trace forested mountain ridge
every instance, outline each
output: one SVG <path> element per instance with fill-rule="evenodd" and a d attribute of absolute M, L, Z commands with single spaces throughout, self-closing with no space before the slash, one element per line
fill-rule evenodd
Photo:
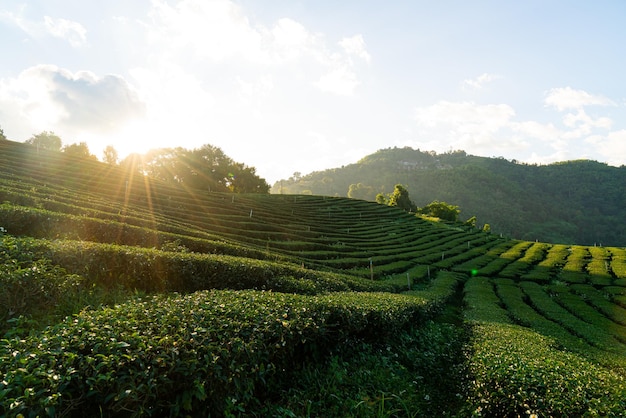
<path fill-rule="evenodd" d="M 530 165 L 504 159 L 473 156 L 463 151 L 456 151 L 440 154 L 405 147 L 384 149 L 365 157 L 356 163 L 337 168 L 300 175 L 296 173 L 289 179 L 276 182 L 272 188 L 271 193 L 307 193 L 334 196 L 345 196 L 374 201 L 377 193 L 391 193 L 395 184 L 401 183 L 407 187 L 414 202 L 421 207 L 437 199 L 461 207 L 461 219 L 477 216 L 479 224 L 489 223 L 492 231 L 521 239 L 591 245 L 596 244 L 622 246 L 626 245 L 626 223 L 623 218 L 626 205 L 626 166 L 616 167 L 590 160 L 577 160 L 544 165 Z"/>

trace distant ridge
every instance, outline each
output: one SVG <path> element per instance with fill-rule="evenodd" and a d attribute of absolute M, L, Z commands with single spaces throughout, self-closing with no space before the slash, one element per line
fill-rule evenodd
<path fill-rule="evenodd" d="M 345 196 L 374 201 L 376 193 L 390 193 L 398 182 L 406 185 L 412 198 L 419 207 L 438 199 L 461 207 L 461 218 L 477 216 L 479 224 L 489 223 L 492 231 L 520 239 L 587 245 L 603 245 L 626 246 L 626 223 L 623 218 L 626 205 L 626 166 L 616 167 L 590 160 L 577 160 L 544 165 L 530 165 L 504 159 L 473 156 L 461 150 L 440 154 L 405 147 L 382 149 L 353 164 L 303 175 L 296 173 L 291 178 L 277 181 L 272 188 L 271 193 L 307 193 L 334 196 Z"/>

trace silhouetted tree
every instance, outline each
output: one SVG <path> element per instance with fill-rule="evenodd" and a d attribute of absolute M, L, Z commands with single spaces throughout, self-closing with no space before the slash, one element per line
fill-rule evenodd
<path fill-rule="evenodd" d="M 362 183 L 354 184 L 354 183 L 349 186 L 348 194 L 347 195 L 349 198 L 366 200 L 371 198 L 371 197 L 375 192 L 373 187 L 365 185 Z"/>
<path fill-rule="evenodd" d="M 103 154 L 103 159 L 105 163 L 112 165 L 116 165 L 118 161 L 118 153 L 116 149 L 111 145 L 109 145 L 104 149 Z"/>
<path fill-rule="evenodd" d="M 0 126 L 0 140 L 7 140 L 7 138 L 4 133 L 3 129 Z"/>
<path fill-rule="evenodd" d="M 76 143 L 64 146 L 62 151 L 66 154 L 75 157 L 85 159 L 97 160 L 97 157 L 91 154 L 87 145 L 86 142 L 81 142 L 77 144 Z"/>
<path fill-rule="evenodd" d="M 62 141 L 60 137 L 50 131 L 44 131 L 40 133 L 32 136 L 32 137 L 25 141 L 25 143 L 36 146 L 38 150 L 43 150 L 60 151 L 62 147 Z"/>
<path fill-rule="evenodd" d="M 189 190 L 196 190 L 244 193 L 269 193 L 269 187 L 268 183 L 256 174 L 256 169 L 234 161 L 219 148 L 208 144 L 196 149 L 188 150 L 180 147 L 176 148 L 167 148 L 152 150 L 147 153 L 139 160 L 135 157 L 129 162 L 123 161 L 124 166 L 132 164 L 145 174 L 171 184 L 178 184 Z"/>

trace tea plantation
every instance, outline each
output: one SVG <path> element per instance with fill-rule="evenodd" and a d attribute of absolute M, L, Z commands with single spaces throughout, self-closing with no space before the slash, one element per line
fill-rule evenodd
<path fill-rule="evenodd" d="M 296 195 L 247 195 L 191 191 L 161 184 L 134 172 L 2 140 L 0 152 L 0 417 L 106 416 L 411 417 L 432 416 L 539 417 L 550 416 L 626 416 L 626 249 L 587 247 L 504 239 L 464 225 L 427 221 L 394 208 L 352 199 Z"/>

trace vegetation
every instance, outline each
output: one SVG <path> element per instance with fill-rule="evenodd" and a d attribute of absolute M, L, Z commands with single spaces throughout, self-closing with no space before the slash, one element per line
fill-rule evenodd
<path fill-rule="evenodd" d="M 156 179 L 116 164 L 59 151 L 35 150 L 32 145 L 1 141 L 0 148 L 0 286 L 0 416 L 327 416 L 331 417 L 500 416 L 623 416 L 626 404 L 626 250 L 615 247 L 587 246 L 507 239 L 485 232 L 471 222 L 431 221 L 391 206 L 354 199 L 300 195 L 239 194 L 198 189 L 162 178 Z"/>
<path fill-rule="evenodd" d="M 626 182 L 626 167 L 612 167 L 595 161 L 581 160 L 545 165 L 530 165 L 498 158 L 488 158 L 469 155 L 462 151 L 455 151 L 439 154 L 405 147 L 379 150 L 355 163 L 341 167 L 297 176 L 278 181 L 270 192 L 277 194 L 299 194 L 305 190 L 316 195 L 345 196 L 374 201 L 377 195 L 386 193 L 399 183 L 409 190 L 416 205 L 423 207 L 434 201 L 447 202 L 462 209 L 464 213 L 475 216 L 480 224 L 488 222 L 492 232 L 519 239 L 567 244 L 618 246 L 626 246 L 626 226 L 622 220 L 621 208 L 626 207 L 626 196 L 623 192 L 623 186 Z"/>

